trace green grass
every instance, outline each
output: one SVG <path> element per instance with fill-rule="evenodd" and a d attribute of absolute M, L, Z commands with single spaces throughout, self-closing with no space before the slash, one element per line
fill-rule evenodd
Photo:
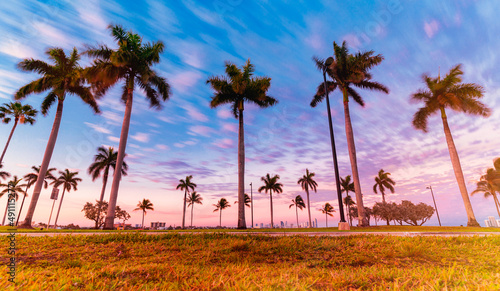
<path fill-rule="evenodd" d="M 9 285 L 3 266 L 0 273 L 0 290 L 244 290 L 444 290 L 500 290 L 500 236 L 472 237 L 401 237 L 368 235 L 340 237 L 318 237 L 288 236 L 272 237 L 260 235 L 233 235 L 222 233 L 215 233 L 184 235 L 172 233 L 151 236 L 138 233 L 107 234 L 109 235 L 36 237 L 17 236 L 17 286 Z M 4 250 L 0 256 L 1 264 L 5 266 L 9 258 Z M 0 244 L 7 246 L 7 237 L 0 237 Z"/>
<path fill-rule="evenodd" d="M 63 229 L 63 230 L 46 229 L 42 230 L 38 229 L 18 229 L 17 233 L 69 233 L 76 232 L 91 233 L 95 232 L 114 233 L 156 232 L 167 233 L 190 232 L 255 232 L 259 233 L 263 232 L 338 232 L 339 231 L 337 227 L 330 227 L 328 228 L 306 228 L 262 229 L 248 229 L 244 230 L 230 229 L 207 229 L 185 230 L 119 230 L 98 230 L 90 229 L 68 230 Z M 446 226 L 442 227 L 436 226 L 394 226 L 373 226 L 361 228 L 362 227 L 352 227 L 350 231 L 353 232 L 500 232 L 500 228 L 474 227 L 468 227 Z M 6 233 L 10 232 L 11 227 L 0 226 L 0 233 Z"/>

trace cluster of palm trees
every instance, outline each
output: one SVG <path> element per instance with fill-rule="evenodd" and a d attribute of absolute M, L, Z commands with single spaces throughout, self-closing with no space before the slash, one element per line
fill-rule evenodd
<path fill-rule="evenodd" d="M 64 102 L 68 96 L 78 97 L 96 113 L 101 112 L 96 101 L 102 97 L 116 84 L 122 83 L 121 99 L 125 105 L 125 109 L 118 148 L 114 162 L 108 166 L 88 171 L 95 181 L 103 170 L 103 186 L 100 199 L 102 201 L 109 173 L 109 166 L 122 170 L 114 171 L 108 208 L 104 225 L 104 229 L 112 229 L 121 176 L 126 174 L 127 168 L 124 161 L 135 89 L 143 90 L 151 108 L 160 109 L 163 101 L 169 100 L 170 87 L 166 79 L 158 75 L 151 67 L 160 62 L 160 55 L 164 49 L 162 41 L 143 43 L 141 36 L 118 25 L 110 25 L 109 29 L 118 47 L 112 48 L 105 45 L 87 45 L 81 54 L 75 47 L 68 55 L 60 48 L 51 48 L 45 51 L 51 63 L 34 59 L 26 59 L 17 64 L 20 70 L 39 74 L 40 78 L 20 88 L 14 95 L 15 100 L 21 100 L 32 94 L 48 92 L 41 105 L 41 113 L 46 116 L 49 109 L 57 103 L 55 118 L 34 188 L 26 218 L 20 227 L 30 228 L 41 190 L 43 186 L 57 138 L 62 118 Z M 317 57 L 313 58 L 318 68 L 325 73 L 325 79 L 319 86 L 310 104 L 314 108 L 326 98 L 328 112 L 330 112 L 328 94 L 337 90 L 341 93 L 345 119 L 345 130 L 351 167 L 353 188 L 349 190 L 355 193 L 359 226 L 368 226 L 363 200 L 358 169 L 353 127 L 351 123 L 349 102 L 352 98 L 357 104 L 364 106 L 364 100 L 355 88 L 373 90 L 389 93 L 388 87 L 373 80 L 370 70 L 384 60 L 383 55 L 375 55 L 373 51 L 350 54 L 346 41 L 339 45 L 333 42 L 333 55 L 325 60 Z M 456 65 L 444 78 L 423 76 L 426 87 L 411 95 L 411 101 L 425 104 L 414 114 L 413 125 L 416 129 L 427 131 L 428 118 L 435 113 L 440 113 L 453 167 L 468 217 L 468 226 L 478 226 L 470 203 L 459 159 L 447 121 L 446 108 L 474 115 L 488 116 L 492 110 L 478 100 L 483 96 L 484 90 L 481 86 L 462 82 L 462 66 Z M 230 104 L 234 117 L 239 120 L 238 143 L 238 228 L 246 228 L 245 211 L 244 175 L 245 171 L 244 122 L 243 115 L 246 102 L 265 108 L 276 105 L 279 101 L 266 94 L 271 85 L 271 78 L 266 76 L 254 77 L 255 67 L 249 60 L 240 68 L 231 62 L 225 62 L 225 76 L 211 76 L 206 82 L 215 91 L 209 104 L 213 108 Z M 7 124 L 13 117 L 14 125 L 0 160 L 0 165 L 12 135 L 18 123 L 33 124 L 37 111 L 30 106 L 16 102 L 0 107 L 0 118 Z M 263 178 L 265 185 L 258 189 L 270 194 L 271 203 L 271 224 L 273 225 L 272 193 L 282 193 L 278 174 L 272 177 L 268 175 Z M 311 174 L 307 172 L 299 183 L 306 192 L 310 224 L 309 190 L 316 191 L 316 184 L 310 182 Z M 374 186 L 374 191 L 380 190 L 385 202 L 384 189 L 394 190 L 383 170 L 379 175 L 378 186 Z M 186 185 L 179 188 L 185 192 L 182 227 L 185 227 L 185 215 L 188 189 L 195 190 L 184 181 Z M 91 66 L 84 68 L 78 63 L 82 54 L 93 59 Z M 112 155 L 104 149 L 99 154 Z M 198 202 L 191 202 L 191 207 Z M 334 147 L 332 131 L 332 147 Z"/>

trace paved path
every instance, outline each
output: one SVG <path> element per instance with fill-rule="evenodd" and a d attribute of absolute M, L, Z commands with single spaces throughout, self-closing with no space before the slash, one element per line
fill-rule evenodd
<path fill-rule="evenodd" d="M 297 235 L 304 236 L 328 236 L 335 237 L 359 235 L 375 235 L 398 236 L 410 237 L 419 236 L 438 236 L 447 237 L 470 236 L 479 236 L 500 235 L 500 232 L 352 232 L 348 232 L 174 232 L 179 234 L 198 234 L 217 233 L 237 235 L 256 235 L 279 236 L 293 236 Z M 19 236 L 38 237 L 46 236 L 69 235 L 93 235 L 116 234 L 121 234 L 134 233 L 132 232 L 68 232 L 52 233 L 46 232 L 48 233 L 15 233 Z M 153 235 L 172 234 L 173 232 L 141 232 L 142 234 Z M 0 233 L 0 235 L 9 235 L 9 233 Z"/>

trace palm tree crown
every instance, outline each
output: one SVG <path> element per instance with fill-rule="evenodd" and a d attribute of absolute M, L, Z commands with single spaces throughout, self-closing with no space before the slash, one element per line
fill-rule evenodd
<path fill-rule="evenodd" d="M 33 172 L 27 174 L 23 177 L 27 183 L 26 182 L 27 187 L 31 187 L 33 184 L 37 182 L 39 176 L 40 170 L 40 166 L 32 166 L 32 168 Z M 57 170 L 55 169 L 57 168 L 48 168 L 46 172 L 44 179 L 43 186 L 43 188 L 47 189 L 49 184 L 48 180 L 49 181 L 55 181 L 56 179 L 52 172 Z"/>
<path fill-rule="evenodd" d="M 482 192 L 485 198 L 489 197 L 493 197 L 497 212 L 500 218 L 500 201 L 498 197 L 497 198 L 497 193 L 500 193 L 500 158 L 497 158 L 494 162 L 494 168 L 488 168 L 485 174 L 481 176 L 479 182 L 477 182 L 477 189 L 470 193 L 473 195 Z"/>
<path fill-rule="evenodd" d="M 105 175 L 109 174 L 109 168 L 115 170 L 117 157 L 118 153 L 111 147 L 106 148 L 101 145 L 98 149 L 98 154 L 94 156 L 94 162 L 89 166 L 88 170 L 88 174 L 92 176 L 92 181 L 94 181 L 100 177 L 101 173 Z M 128 166 L 124 160 L 122 165 L 122 169 L 121 171 L 123 176 L 127 176 Z"/>
<path fill-rule="evenodd" d="M 322 213 L 326 215 L 326 227 L 328 227 L 328 223 L 327 222 L 328 216 L 333 216 L 333 212 L 335 212 L 334 207 L 329 203 L 325 203 L 322 208 L 319 209 Z"/>
<path fill-rule="evenodd" d="M 5 171 L 0 170 L 0 174 L 0 179 L 5 179 L 9 177 L 10 177 L 10 173 L 9 173 Z M 0 169 L 3 167 L 2 163 L 1 165 L 0 163 Z"/>
<path fill-rule="evenodd" d="M 86 75 L 94 88 L 97 96 L 102 96 L 114 85 L 120 81 L 124 82 L 121 99 L 125 104 L 125 109 L 120 138 L 116 167 L 121 169 L 125 155 L 133 103 L 133 93 L 136 86 L 143 90 L 151 108 L 161 109 L 161 101 L 166 101 L 170 95 L 170 87 L 166 79 L 160 76 L 151 67 L 160 62 L 160 55 L 164 49 L 164 44 L 160 41 L 152 43 L 143 43 L 140 36 L 130 31 L 126 32 L 120 25 L 108 25 L 112 36 L 118 44 L 118 49 L 112 49 L 104 45 L 94 47 L 88 46 L 85 54 L 95 59 L 91 68 L 86 71 Z M 113 228 L 118 191 L 121 178 L 121 171 L 115 171 L 112 184 L 109 205 L 104 228 L 109 229 Z"/>
<path fill-rule="evenodd" d="M 24 222 L 20 227 L 27 228 L 31 228 L 31 223 L 38 200 L 42 186 L 54 149 L 61 122 L 63 109 L 63 104 L 67 95 L 73 95 L 77 96 L 85 103 L 93 109 L 95 113 L 99 113 L 100 111 L 90 88 L 86 86 L 86 80 L 84 77 L 84 70 L 79 64 L 80 57 L 76 48 L 67 56 L 62 48 L 50 48 L 46 52 L 53 65 L 40 60 L 30 59 L 25 59 L 18 64 L 18 68 L 24 71 L 39 73 L 42 77 L 20 88 L 15 94 L 15 100 L 25 99 L 30 94 L 48 92 L 47 96 L 42 100 L 41 111 L 43 115 L 47 115 L 50 107 L 57 101 L 57 108 L 51 133 L 46 148 L 40 170 L 40 176 L 35 185 L 29 209 Z"/>
<path fill-rule="evenodd" d="M 211 109 L 222 105 L 229 104 L 235 117 L 239 119 L 238 144 L 238 229 L 246 229 L 244 202 L 244 181 L 245 161 L 244 138 L 243 111 L 244 111 L 244 102 L 256 104 L 261 108 L 272 106 L 279 102 L 266 94 L 269 89 L 271 84 L 271 78 L 267 77 L 253 77 L 254 67 L 248 59 L 246 63 L 241 69 L 229 62 L 226 62 L 225 67 L 226 76 L 215 76 L 211 77 L 207 80 L 207 84 L 210 84 L 215 93 L 210 103 Z"/>
<path fill-rule="evenodd" d="M 82 181 L 82 179 L 77 177 L 78 173 L 79 172 L 72 172 L 68 170 L 70 169 L 66 169 L 63 171 L 59 171 L 60 176 L 52 183 L 56 188 L 60 186 L 61 185 L 63 185 L 63 189 L 64 189 L 69 192 L 72 189 L 76 191 L 77 189 L 78 183 Z"/>
<path fill-rule="evenodd" d="M 23 179 L 16 176 L 13 176 L 12 180 L 5 184 L 0 184 L 0 188 L 6 188 L 0 192 L 0 197 L 1 197 L 6 194 L 9 195 L 14 195 L 14 199 L 17 201 L 19 197 L 19 194 L 23 194 L 24 197 L 26 194 L 25 190 L 22 189 L 27 185 L 21 183 Z M 5 225 L 5 220 L 6 220 L 10 197 L 7 201 L 6 207 L 2 222 L 2 225 Z M 13 221 L 11 221 L 12 226 L 14 225 Z"/>
<path fill-rule="evenodd" d="M 357 91 L 353 87 L 363 89 L 376 90 L 386 93 L 390 92 L 387 87 L 379 83 L 372 80 L 371 69 L 381 63 L 384 59 L 382 55 L 373 55 L 374 51 L 363 52 L 359 52 L 353 55 L 349 53 L 345 40 L 340 47 L 335 42 L 333 43 L 334 55 L 326 61 L 316 57 L 313 58 L 318 68 L 322 71 L 326 71 L 332 80 L 326 82 L 326 87 L 329 92 L 339 89 L 342 93 L 343 99 L 346 135 L 349 154 L 358 210 L 359 226 L 369 226 L 368 220 L 364 212 L 363 198 L 359 178 L 354 136 L 349 108 L 349 96 L 353 98 L 355 102 L 364 107 L 364 101 Z M 321 83 L 318 87 L 317 91 L 310 104 L 312 107 L 316 107 L 326 96 L 325 88 L 325 84 Z"/>
<path fill-rule="evenodd" d="M 439 76 L 435 78 L 425 74 L 421 77 L 428 88 L 418 90 L 417 92 L 411 95 L 411 102 L 424 102 L 424 106 L 420 108 L 414 115 L 412 125 L 417 129 L 427 132 L 428 117 L 440 111 L 444 131 L 454 172 L 463 201 L 468 219 L 467 226 L 480 226 L 476 220 L 468 194 L 462 168 L 456 147 L 449 127 L 445 108 L 451 108 L 452 110 L 474 115 L 489 116 L 491 112 L 489 108 L 478 100 L 483 97 L 484 90 L 482 86 L 471 83 L 462 83 L 462 78 L 463 72 L 460 64 L 453 67 L 442 80 Z"/>
<path fill-rule="evenodd" d="M 144 217 L 146 213 L 147 215 L 147 210 L 149 210 L 154 211 L 153 204 L 149 199 L 143 199 L 143 200 L 138 202 L 137 206 L 138 207 L 133 210 L 136 211 L 141 210 L 142 212 L 142 227 L 144 230 Z"/>
<path fill-rule="evenodd" d="M 385 204 L 385 190 L 388 189 L 392 192 L 390 193 L 395 193 L 394 185 L 397 183 L 394 181 L 389 177 L 390 173 L 386 172 L 382 169 L 378 171 L 378 176 L 375 177 L 375 183 L 373 187 L 373 190 L 376 194 L 378 189 L 382 195 L 383 201 Z"/>

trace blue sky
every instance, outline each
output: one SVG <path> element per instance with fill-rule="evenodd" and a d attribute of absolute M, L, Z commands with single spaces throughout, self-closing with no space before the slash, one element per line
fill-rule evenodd
<path fill-rule="evenodd" d="M 399 202 L 406 199 L 431 204 L 432 199 L 426 186 L 433 185 L 442 222 L 447 225 L 466 224 L 465 211 L 453 173 L 439 116 L 430 117 L 428 134 L 412 129 L 411 120 L 419 105 L 408 102 L 410 94 L 423 86 L 420 75 L 444 73 L 456 64 L 463 63 L 464 81 L 481 84 L 486 90 L 483 102 L 493 109 L 493 114 L 487 119 L 449 112 L 449 121 L 461 159 L 469 192 L 475 189 L 475 182 L 500 154 L 497 127 L 500 123 L 499 104 L 499 76 L 495 73 L 500 64 L 498 55 L 500 24 L 496 18 L 500 3 L 493 1 L 317 1 L 210 1 L 88 1 L 83 5 L 70 1 L 3 1 L 0 5 L 0 31 L 3 36 L 0 48 L 0 103 L 9 102 L 17 89 L 38 76 L 16 70 L 16 64 L 24 58 L 46 59 L 43 51 L 52 46 L 83 49 L 84 44 L 104 43 L 113 47 L 114 43 L 106 28 L 109 23 L 119 24 L 142 35 L 145 41 L 164 41 L 166 49 L 156 70 L 168 80 L 173 90 L 171 97 L 160 111 L 150 110 L 140 90 L 136 92 L 127 152 L 130 171 L 121 184 L 118 204 L 132 214 L 131 223 L 140 223 L 141 213 L 132 211 L 139 200 L 149 198 L 156 210 L 146 215 L 146 221 L 166 221 L 168 226 L 181 224 L 183 193 L 174 189 L 179 179 L 192 174 L 204 204 L 195 206 L 195 225 L 216 225 L 219 218 L 212 205 L 221 197 L 235 202 L 237 187 L 237 122 L 227 108 L 210 109 L 209 100 L 213 93 L 205 82 L 210 75 L 223 75 L 225 60 L 241 65 L 249 58 L 255 66 L 257 75 L 267 75 L 273 79 L 269 94 L 279 100 L 279 105 L 264 110 L 248 105 L 245 110 L 246 166 L 246 183 L 254 183 L 255 223 L 270 223 L 269 197 L 256 191 L 265 173 L 280 174 L 285 192 L 274 197 L 275 219 L 295 223 L 295 213 L 287 207 L 297 194 L 305 195 L 296 183 L 307 168 L 316 173 L 319 185 L 318 192 L 311 195 L 312 215 L 324 226 L 324 217 L 317 209 L 327 201 L 337 206 L 325 104 L 310 109 L 309 103 L 322 77 L 311 60 L 312 56 L 327 57 L 332 54 L 332 42 L 346 40 L 352 51 L 373 50 L 386 58 L 373 72 L 374 78 L 391 89 L 389 94 L 360 91 L 367 105 L 363 108 L 350 102 L 361 180 L 366 205 L 371 206 L 382 198 L 372 192 L 373 180 L 379 168 L 389 172 L 397 183 L 396 193 L 385 196 L 390 201 Z M 103 114 L 95 116 L 82 101 L 70 95 L 65 102 L 63 121 L 50 167 L 78 170 L 83 181 L 77 192 L 66 195 L 59 222 L 92 225 L 80 212 L 85 202 L 98 200 L 102 181 L 92 182 L 86 171 L 98 146 L 117 146 L 124 109 L 117 86 L 99 102 Z M 32 165 L 40 165 L 55 113 L 54 107 L 45 118 L 40 115 L 34 126 L 18 126 L 5 158 L 5 169 L 16 175 L 26 175 Z M 332 110 L 341 177 L 351 173 L 344 131 L 344 118 L 340 95 L 337 91 L 332 96 Z M 477 218 L 483 226 L 485 218 L 496 213 L 493 201 L 479 194 L 470 198 Z M 46 223 L 50 212 L 49 190 L 43 190 L 33 221 Z M 236 205 L 223 212 L 223 225 L 236 226 Z M 0 142 L 2 148 L 12 125 L 0 125 Z M 25 101 L 39 109 L 43 95 L 30 95 Z M 304 210 L 298 217 L 304 222 L 307 216 Z M 438 225 L 435 215 L 428 224 Z M 82 59 L 83 66 L 90 62 Z"/>

